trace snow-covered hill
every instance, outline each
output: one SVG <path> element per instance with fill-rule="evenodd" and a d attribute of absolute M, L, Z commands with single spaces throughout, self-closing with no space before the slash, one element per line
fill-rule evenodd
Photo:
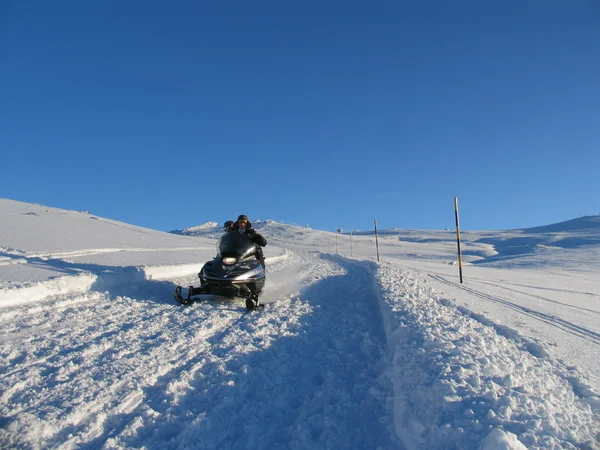
<path fill-rule="evenodd" d="M 82 213 L 0 199 L 0 447 L 5 448 L 459 448 L 597 448 L 600 444 L 600 351 L 600 281 L 598 277 L 600 245 L 594 230 L 557 229 L 463 232 L 465 284 L 458 284 L 455 235 L 450 231 L 383 230 L 379 237 L 380 262 L 376 260 L 375 237 L 370 233 L 338 234 L 268 221 L 255 224 L 267 239 L 267 281 L 264 311 L 248 313 L 241 302 L 215 302 L 182 307 L 171 298 L 174 286 L 196 284 L 201 263 L 212 258 L 221 229 L 218 225 L 194 227 L 182 234 L 158 232 Z M 551 233 L 560 233 L 560 239 L 549 239 Z"/>
<path fill-rule="evenodd" d="M 587 215 L 589 216 L 584 216 L 574 219 L 553 224 L 523 229 L 524 232 L 535 233 L 548 233 L 581 231 L 585 231 L 593 233 L 598 233 L 600 230 L 600 215 Z"/>

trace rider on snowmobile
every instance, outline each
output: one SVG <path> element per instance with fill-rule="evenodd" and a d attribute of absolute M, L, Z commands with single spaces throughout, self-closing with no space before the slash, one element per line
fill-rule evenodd
<path fill-rule="evenodd" d="M 262 235 L 258 233 L 252 228 L 252 224 L 249 221 L 247 215 L 243 214 L 238 217 L 236 222 L 230 227 L 230 232 L 238 232 L 246 235 L 250 237 L 252 241 L 256 244 L 256 259 L 259 260 L 264 269 L 266 267 L 263 252 L 261 247 L 267 246 L 267 241 Z"/>

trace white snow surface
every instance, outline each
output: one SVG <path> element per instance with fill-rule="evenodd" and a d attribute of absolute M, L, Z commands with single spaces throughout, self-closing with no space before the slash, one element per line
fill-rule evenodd
<path fill-rule="evenodd" d="M 262 310 L 248 313 L 242 301 L 208 301 L 183 307 L 172 299 L 175 285 L 198 285 L 197 274 L 205 261 L 212 259 L 221 230 L 216 224 L 188 228 L 185 235 L 155 231 L 83 213 L 0 199 L 0 448 L 107 448 L 222 448 L 497 449 L 600 448 L 600 231 L 595 220 L 524 230 L 463 232 L 464 284 L 459 283 L 454 231 L 382 229 L 377 262 L 374 233 L 339 234 L 268 221 L 255 221 L 256 229 L 267 238 L 267 277 Z"/>

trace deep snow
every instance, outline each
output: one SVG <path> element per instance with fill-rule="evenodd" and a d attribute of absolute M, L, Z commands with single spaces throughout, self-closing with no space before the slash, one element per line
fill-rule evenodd
<path fill-rule="evenodd" d="M 454 235 L 452 231 L 382 230 L 379 237 L 381 261 L 376 262 L 373 232 L 342 235 L 269 221 L 254 224 L 267 239 L 267 282 L 264 311 L 248 313 L 241 302 L 217 301 L 182 307 L 172 300 L 174 286 L 196 284 L 201 263 L 212 258 L 221 229 L 208 223 L 175 234 L 158 232 L 82 213 L 0 199 L 0 448 L 454 448 L 596 448 L 600 446 L 600 324 L 600 232 L 592 225 L 505 231 L 463 232 L 465 284 L 458 284 Z"/>

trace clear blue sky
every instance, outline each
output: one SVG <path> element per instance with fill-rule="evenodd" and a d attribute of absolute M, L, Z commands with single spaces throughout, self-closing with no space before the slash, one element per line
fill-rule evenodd
<path fill-rule="evenodd" d="M 462 226 L 466 229 L 496 229 L 541 225 L 600 212 L 600 6 L 597 1 L 549 1 L 297 2 L 15 1 L 0 5 L 0 197 L 84 211 L 164 231 L 215 220 L 222 222 L 243 212 L 254 218 L 293 222 L 321 229 L 369 229 L 376 217 L 381 228 L 441 228 L 454 226 L 453 197 L 459 196 Z"/>

